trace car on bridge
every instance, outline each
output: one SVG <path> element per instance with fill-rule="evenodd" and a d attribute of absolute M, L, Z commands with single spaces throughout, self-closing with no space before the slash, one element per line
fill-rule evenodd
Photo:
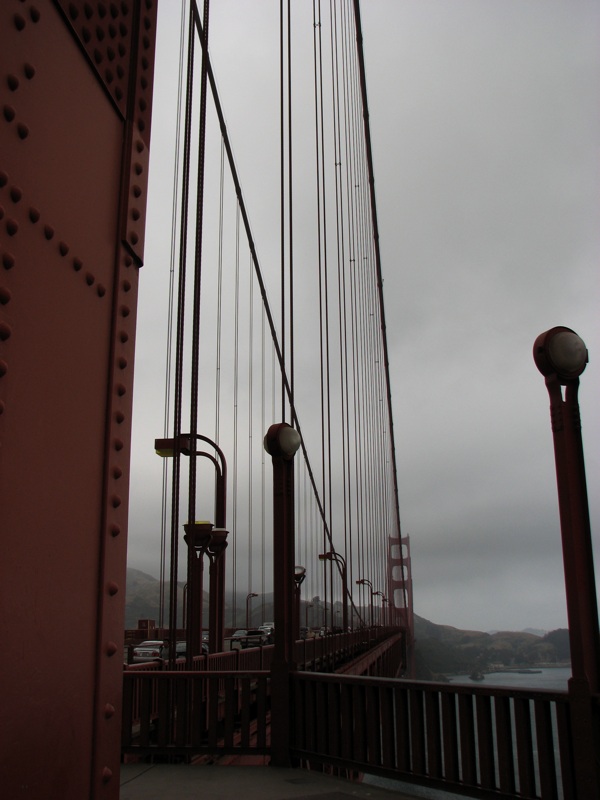
<path fill-rule="evenodd" d="M 239 629 L 234 632 L 230 639 L 230 650 L 236 650 L 262 646 L 268 644 L 268 638 L 264 631 L 259 629 Z"/>
<path fill-rule="evenodd" d="M 147 640 L 144 641 L 133 649 L 133 659 L 134 663 L 139 663 L 162 659 L 162 649 L 165 644 L 162 640 Z"/>

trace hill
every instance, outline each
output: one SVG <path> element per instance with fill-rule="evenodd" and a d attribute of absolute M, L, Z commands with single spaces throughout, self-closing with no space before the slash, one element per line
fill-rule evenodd
<path fill-rule="evenodd" d="M 516 632 L 498 631 L 491 633 L 463 630 L 447 625 L 439 625 L 415 614 L 415 625 L 417 678 L 430 679 L 446 674 L 468 674 L 474 670 L 485 670 L 491 666 L 510 667 L 529 667 L 541 664 L 569 661 L 569 650 L 568 631 L 560 628 L 543 636 L 527 631 Z M 127 568 L 127 580 L 125 628 L 136 628 L 139 619 L 152 619 L 158 622 L 160 615 L 160 582 L 154 577 L 134 568 Z M 260 624 L 265 619 L 273 619 L 272 595 L 266 595 L 262 603 L 258 601 L 252 606 L 252 624 Z M 225 606 L 226 624 L 233 624 L 233 608 L 237 606 L 237 620 L 245 619 L 245 595 L 237 598 L 236 603 L 230 592 L 226 597 Z M 178 606 L 180 610 L 180 622 L 183 603 L 184 583 L 178 583 Z M 165 592 L 168 606 L 169 585 L 165 584 Z M 317 604 L 318 598 L 313 598 L 312 603 Z M 312 618 L 308 624 L 317 624 Z M 204 591 L 204 599 L 209 599 Z"/>
<path fill-rule="evenodd" d="M 507 668 L 514 667 L 531 667 L 542 664 L 552 664 L 568 661 L 570 657 L 568 631 L 564 629 L 558 629 L 542 636 L 525 631 L 516 632 L 504 631 L 488 632 L 463 630 L 445 625 L 438 625 L 415 615 L 415 626 L 417 677 L 427 679 L 446 674 L 468 674 L 476 670 L 484 670 L 493 667 Z"/>

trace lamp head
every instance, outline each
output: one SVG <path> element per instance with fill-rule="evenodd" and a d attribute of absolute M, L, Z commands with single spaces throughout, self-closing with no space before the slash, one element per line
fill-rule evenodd
<path fill-rule="evenodd" d="M 287 460 L 291 460 L 299 448 L 302 441 L 298 432 L 292 427 L 286 423 L 279 423 L 270 426 L 264 438 L 264 448 L 272 457 L 281 457 Z"/>
<path fill-rule="evenodd" d="M 556 375 L 562 383 L 576 379 L 582 374 L 588 361 L 588 352 L 584 342 L 572 329 L 562 326 L 557 326 L 537 336 L 533 349 L 533 356 L 537 367 L 544 376 Z"/>

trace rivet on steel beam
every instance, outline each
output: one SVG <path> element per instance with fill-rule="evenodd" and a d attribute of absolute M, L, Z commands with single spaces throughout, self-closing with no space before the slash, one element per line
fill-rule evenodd
<path fill-rule="evenodd" d="M 29 127 L 25 124 L 20 122 L 17 126 L 17 132 L 19 137 L 23 140 L 27 138 L 29 134 Z"/>
<path fill-rule="evenodd" d="M 0 377 L 2 377 L 6 374 L 8 370 L 8 366 L 6 362 L 2 360 L 0 360 Z"/>
<path fill-rule="evenodd" d="M 102 780 L 105 784 L 106 783 L 110 781 L 113 775 L 112 771 L 108 767 L 104 767 L 102 771 Z"/>
<path fill-rule="evenodd" d="M 74 258 L 73 261 L 73 267 L 75 271 L 80 271 L 83 265 L 82 261 L 78 258 Z"/>
<path fill-rule="evenodd" d="M 17 221 L 12 218 L 7 218 L 6 223 L 6 230 L 10 236 L 15 236 L 18 231 L 19 227 Z"/>
<path fill-rule="evenodd" d="M 4 187 L 8 180 L 8 174 L 0 170 L 0 187 Z"/>
<path fill-rule="evenodd" d="M 19 31 L 23 30 L 26 24 L 26 20 L 23 16 L 19 14 L 15 14 L 13 19 L 15 26 Z"/>
<path fill-rule="evenodd" d="M 131 257 L 132 256 L 126 255 L 124 259 L 124 262 L 126 267 L 130 267 L 132 265 L 133 261 Z"/>
<path fill-rule="evenodd" d="M 0 341 L 5 341 L 10 338 L 12 332 L 10 326 L 6 323 L 0 321 Z"/>
<path fill-rule="evenodd" d="M 111 499 L 111 503 L 112 507 L 116 509 L 117 508 L 121 505 L 122 501 L 121 497 L 114 495 Z"/>
<path fill-rule="evenodd" d="M 104 715 L 107 720 L 113 716 L 114 716 L 115 710 L 114 706 L 112 704 L 106 703 L 104 709 Z"/>
<path fill-rule="evenodd" d="M 122 424 L 125 418 L 123 412 L 119 411 L 118 410 L 115 414 L 115 420 L 119 425 Z M 115 472 L 118 470 L 120 474 L 121 472 L 120 468 L 116 467 L 115 468 Z"/>
<path fill-rule="evenodd" d="M 117 76 L 121 79 L 123 79 L 124 75 L 124 71 L 123 67 L 119 64 L 116 68 Z"/>
<path fill-rule="evenodd" d="M 117 86 L 115 89 L 115 95 L 118 100 L 121 100 L 123 96 L 123 93 L 121 88 Z"/>
<path fill-rule="evenodd" d="M 0 208 L 0 220 L 2 220 L 4 218 L 5 212 L 3 207 L 1 205 Z"/>
<path fill-rule="evenodd" d="M 124 444 L 122 440 L 118 438 L 117 437 L 114 441 L 114 448 L 117 452 L 122 450 L 124 446 Z"/>
<path fill-rule="evenodd" d="M 120 312 L 122 317 L 128 317 L 130 313 L 130 309 L 128 306 L 124 305 L 122 306 L 121 307 Z"/>
<path fill-rule="evenodd" d="M 45 238 L 49 241 L 53 238 L 55 232 L 53 227 L 49 225 L 45 225 L 44 228 L 44 234 Z"/>
<path fill-rule="evenodd" d="M 138 162 L 137 161 L 134 165 L 134 171 L 136 175 L 141 175 L 143 172 L 143 166 Z"/>
<path fill-rule="evenodd" d="M 0 415 L 4 412 L 5 408 L 5 406 L 4 402 L 0 400 Z"/>
<path fill-rule="evenodd" d="M 149 30 L 151 27 L 151 21 L 149 17 L 145 16 L 144 18 L 144 22 L 143 23 L 146 30 Z"/>
<path fill-rule="evenodd" d="M 149 65 L 149 62 L 146 56 L 143 56 L 141 60 L 141 62 L 143 69 L 148 69 Z"/>
<path fill-rule="evenodd" d="M 5 105 L 3 109 L 3 113 L 5 118 L 7 122 L 12 122 L 15 116 L 16 112 L 13 106 Z"/>
<path fill-rule="evenodd" d="M 139 153 L 143 152 L 144 148 L 144 143 L 141 139 L 137 139 L 135 145 L 137 152 Z"/>
<path fill-rule="evenodd" d="M 142 112 L 146 111 L 147 107 L 147 103 L 145 99 L 142 97 L 140 97 L 139 102 L 139 107 Z"/>
<path fill-rule="evenodd" d="M 96 290 L 97 293 L 99 297 L 103 297 L 104 296 L 106 292 L 106 288 L 102 284 L 98 284 Z"/>
<path fill-rule="evenodd" d="M 107 55 L 109 60 L 112 61 L 115 59 L 116 55 L 115 51 L 112 47 L 108 46 L 107 49 Z"/>
<path fill-rule="evenodd" d="M 39 210 L 33 207 L 31 207 L 29 211 L 29 218 L 32 223 L 36 223 L 38 222 L 40 218 L 40 214 Z"/>
<path fill-rule="evenodd" d="M 69 14 L 72 20 L 76 20 L 78 16 L 79 12 L 78 9 L 74 3 L 70 3 L 69 6 Z"/>
<path fill-rule="evenodd" d="M 106 646 L 106 653 L 108 656 L 112 656 L 116 653 L 118 648 L 116 643 L 112 641 L 109 641 Z"/>
<path fill-rule="evenodd" d="M 22 191 L 19 187 L 13 186 L 10 190 L 10 196 L 12 200 L 14 203 L 18 203 L 22 198 Z"/>
<path fill-rule="evenodd" d="M 98 41 L 103 41 L 105 36 L 105 32 L 103 28 L 101 26 L 97 26 L 96 29 L 96 34 Z"/>
<path fill-rule="evenodd" d="M 125 331 L 121 331 L 119 336 L 120 340 L 122 343 L 126 343 L 128 341 L 129 337 L 128 333 Z"/>
<path fill-rule="evenodd" d="M 121 2 L 121 8 L 124 15 L 125 13 L 125 15 L 129 13 L 129 7 L 127 3 L 125 2 Z"/>
<path fill-rule="evenodd" d="M 118 360 L 118 365 L 121 370 L 125 369 L 127 366 L 127 359 L 121 356 Z"/>
<path fill-rule="evenodd" d="M 125 24 L 121 22 L 119 25 L 119 30 L 122 37 L 127 37 L 128 33 L 128 29 L 126 25 Z"/>
<path fill-rule="evenodd" d="M 113 596 L 117 594 L 119 590 L 119 586 L 114 582 L 110 581 L 112 582 L 108 582 L 107 586 L 107 590 L 110 595 Z"/>
<path fill-rule="evenodd" d="M 35 68 L 32 64 L 28 63 L 25 63 L 24 67 L 24 71 L 25 77 L 29 80 L 30 80 L 34 77 L 36 72 Z"/>
<path fill-rule="evenodd" d="M 85 276 L 85 279 L 86 283 L 90 286 L 94 284 L 95 278 L 93 274 L 89 272 L 87 272 Z"/>
<path fill-rule="evenodd" d="M 131 231 L 130 234 L 129 239 L 132 244 L 135 245 L 137 244 L 139 240 L 139 236 L 138 235 L 135 231 Z"/>
<path fill-rule="evenodd" d="M 110 12 L 113 19 L 118 17 L 119 13 L 119 10 L 117 5 L 115 2 L 111 2 L 110 5 Z"/>
<path fill-rule="evenodd" d="M 119 466 L 115 466 L 112 471 L 113 478 L 116 480 L 120 479 L 122 476 L 122 470 Z"/>
<path fill-rule="evenodd" d="M 112 71 L 113 70 L 107 69 L 105 71 L 105 78 L 107 83 L 112 83 L 114 79 L 114 75 Z"/>
<path fill-rule="evenodd" d="M 132 190 L 134 197 L 138 198 L 141 196 L 142 192 L 141 188 L 137 185 L 133 185 Z"/>
<path fill-rule="evenodd" d="M 126 49 L 123 43 L 119 43 L 118 46 L 118 51 L 121 57 L 124 57 L 126 53 Z"/>
<path fill-rule="evenodd" d="M 69 247 L 65 242 L 61 241 L 59 244 L 59 249 L 60 253 L 63 257 L 67 255 L 69 251 Z"/>
<path fill-rule="evenodd" d="M 138 221 L 140 217 L 140 210 L 134 207 L 131 211 L 131 216 L 134 221 Z"/>
<path fill-rule="evenodd" d="M 82 26 L 82 37 L 85 43 L 89 43 L 89 42 L 91 38 L 91 33 L 88 28 L 84 26 L 83 28 Z"/>
<path fill-rule="evenodd" d="M 117 395 L 123 397 L 126 393 L 126 387 L 122 384 L 117 384 L 116 387 L 116 391 Z"/>
<path fill-rule="evenodd" d="M 110 527 L 110 533 L 113 538 L 115 538 L 119 536 L 121 532 L 120 526 L 116 524 L 112 524 Z"/>
<path fill-rule="evenodd" d="M 144 49 L 149 49 L 150 45 L 150 40 L 148 36 L 144 35 L 142 38 L 142 42 Z"/>
<path fill-rule="evenodd" d="M 102 2 L 98 3 L 98 12 L 100 17 L 103 18 L 105 17 L 107 12 L 106 7 Z"/>
<path fill-rule="evenodd" d="M 140 84 L 143 90 L 146 90 L 148 87 L 148 81 L 147 79 L 143 74 L 140 79 Z"/>
<path fill-rule="evenodd" d="M 8 270 L 12 269 L 15 264 L 15 258 L 11 253 L 5 252 L 2 256 L 2 263 L 5 269 Z"/>
<path fill-rule="evenodd" d="M 7 76 L 7 82 L 8 86 L 11 91 L 15 91 L 18 89 L 19 85 L 19 80 L 15 75 L 11 74 Z"/>
<path fill-rule="evenodd" d="M 5 305 L 9 303 L 12 297 L 10 290 L 6 287 L 0 285 L 0 304 Z"/>
<path fill-rule="evenodd" d="M 146 124 L 144 120 L 140 118 L 139 117 L 137 126 L 139 131 L 142 132 L 145 130 Z"/>
<path fill-rule="evenodd" d="M 129 292 L 131 288 L 131 284 L 129 280 L 126 279 L 122 281 L 122 288 L 124 292 Z"/>
<path fill-rule="evenodd" d="M 96 48 L 93 54 L 95 63 L 99 65 L 103 60 L 103 57 L 101 52 Z"/>
<path fill-rule="evenodd" d="M 33 22 L 36 23 L 39 21 L 41 15 L 40 14 L 39 10 L 34 6 L 33 5 L 30 9 L 30 16 Z"/>
<path fill-rule="evenodd" d="M 85 3 L 84 6 L 84 13 L 87 19 L 90 19 L 93 15 L 93 9 L 90 3 Z"/>

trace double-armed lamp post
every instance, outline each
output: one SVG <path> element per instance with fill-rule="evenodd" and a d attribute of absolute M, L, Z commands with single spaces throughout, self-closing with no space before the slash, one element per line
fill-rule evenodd
<path fill-rule="evenodd" d="M 322 561 L 328 561 L 337 563 L 340 568 L 342 581 L 343 606 L 342 604 L 343 612 L 342 626 L 344 632 L 348 632 L 348 614 L 347 569 L 346 561 L 343 556 L 331 550 L 323 554 L 319 554 L 318 558 Z"/>
<path fill-rule="evenodd" d="M 356 585 L 365 585 L 369 587 L 370 595 L 370 627 L 373 628 L 373 595 L 374 595 L 372 582 L 368 579 L 363 578 L 356 581 Z"/>

